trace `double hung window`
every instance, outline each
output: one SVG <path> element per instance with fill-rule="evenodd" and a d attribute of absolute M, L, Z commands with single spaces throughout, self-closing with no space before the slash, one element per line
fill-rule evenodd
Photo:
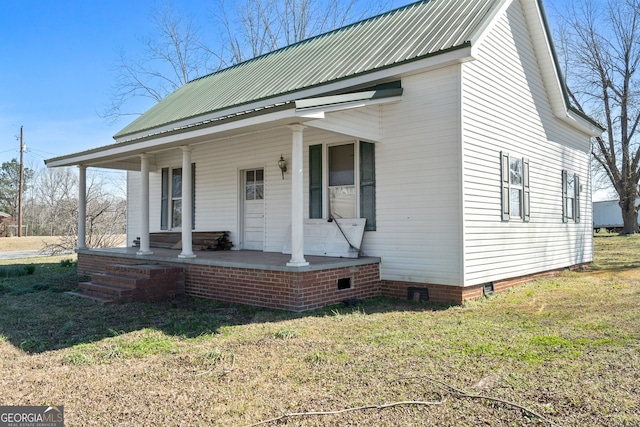
<path fill-rule="evenodd" d="M 376 230 L 375 199 L 375 144 L 364 142 L 325 146 L 321 144 L 309 146 L 309 218 L 366 218 L 365 230 Z"/>
<path fill-rule="evenodd" d="M 530 221 L 530 200 L 529 177 L 529 162 L 528 158 L 511 156 L 505 152 L 501 152 L 501 171 L 502 193 L 502 220 L 507 221 L 520 220 L 526 222 Z"/>
<path fill-rule="evenodd" d="M 182 189 L 182 168 L 171 168 L 167 167 L 162 169 L 161 174 L 161 230 L 167 230 L 172 229 L 177 230 L 181 228 L 182 224 L 182 202 L 183 198 Z M 192 166 L 191 186 L 192 208 L 192 228 L 195 228 L 195 162 Z"/>
<path fill-rule="evenodd" d="M 580 180 L 578 175 L 571 173 L 566 170 L 562 170 L 562 184 L 563 206 L 563 222 L 571 222 L 580 223 L 580 204 L 579 200 L 580 192 Z"/>
<path fill-rule="evenodd" d="M 182 168 L 176 168 L 171 170 L 171 228 L 173 229 L 180 228 L 182 223 Z"/>

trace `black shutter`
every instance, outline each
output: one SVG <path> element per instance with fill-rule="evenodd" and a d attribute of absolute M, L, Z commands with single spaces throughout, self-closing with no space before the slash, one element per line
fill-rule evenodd
<path fill-rule="evenodd" d="M 322 144 L 309 146 L 309 218 L 322 218 L 323 213 L 322 206 Z"/>
<path fill-rule="evenodd" d="M 360 142 L 360 218 L 366 218 L 365 231 L 376 231 L 376 205 L 375 201 L 376 191 L 375 162 L 375 145 L 372 143 Z"/>
<path fill-rule="evenodd" d="M 509 171 L 509 154 L 506 152 L 500 152 L 501 162 L 501 182 L 502 198 L 501 202 L 502 216 L 502 221 L 507 221 L 510 219 L 509 198 Z"/>
<path fill-rule="evenodd" d="M 565 224 L 567 221 L 567 180 L 567 171 L 563 169 L 562 174 L 562 220 Z"/>
<path fill-rule="evenodd" d="M 578 223 L 580 222 L 580 197 L 579 199 L 580 193 L 580 183 L 579 176 L 576 174 L 574 178 L 575 200 L 575 213 L 574 211 L 575 218 L 575 222 Z"/>
<path fill-rule="evenodd" d="M 530 198 L 529 175 L 529 158 L 523 158 L 523 211 L 523 222 L 530 222 Z"/>
<path fill-rule="evenodd" d="M 195 228 L 195 203 L 196 199 L 195 194 L 195 179 L 196 175 L 195 170 L 195 163 L 192 163 L 191 172 L 191 183 L 192 205 L 192 230 L 196 229 Z"/>
<path fill-rule="evenodd" d="M 168 230 L 168 213 L 169 205 L 168 201 L 169 181 L 169 168 L 162 168 L 161 183 L 161 222 L 160 226 L 161 230 Z"/>

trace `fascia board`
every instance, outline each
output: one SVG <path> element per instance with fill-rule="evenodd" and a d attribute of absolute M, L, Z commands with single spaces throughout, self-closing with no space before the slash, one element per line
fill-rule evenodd
<path fill-rule="evenodd" d="M 97 149 L 47 160 L 46 165 L 51 168 L 78 165 L 95 165 L 106 164 L 111 160 L 140 154 L 145 152 L 162 150 L 184 145 L 208 141 L 216 139 L 216 135 L 244 128 L 282 120 L 290 118 L 298 122 L 302 121 L 301 117 L 296 117 L 293 109 L 276 112 L 224 123 L 213 127 L 195 127 L 182 132 L 168 134 L 161 136 L 124 142 L 110 145 Z"/>
<path fill-rule="evenodd" d="M 591 137 L 597 137 L 601 136 L 604 130 L 603 128 L 595 125 L 592 121 L 585 118 L 581 115 L 569 109 L 565 115 L 561 117 L 563 121 L 571 125 L 578 130 L 579 130 Z"/>

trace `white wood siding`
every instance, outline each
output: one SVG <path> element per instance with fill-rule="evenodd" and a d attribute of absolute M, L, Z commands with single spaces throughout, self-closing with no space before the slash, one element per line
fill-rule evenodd
<path fill-rule="evenodd" d="M 591 183 L 589 165 L 589 138 L 566 125 L 553 115 L 519 2 L 514 1 L 478 50 L 478 60 L 463 65 L 463 105 L 464 207 L 464 260 L 465 286 L 564 267 L 579 263 L 592 261 Z M 531 219 L 527 224 L 518 219 L 507 222 L 501 222 L 500 150 L 508 151 L 510 155 L 530 158 Z M 583 189 L 580 198 L 581 219 L 579 224 L 562 222 L 562 172 L 563 168 L 579 175 Z"/>
<path fill-rule="evenodd" d="M 461 281 L 460 267 L 461 259 L 460 238 L 461 234 L 460 200 L 459 123 L 460 117 L 459 86 L 459 67 L 455 66 L 403 78 L 402 83 L 404 90 L 401 103 L 383 106 L 383 142 L 376 144 L 376 175 L 377 231 L 365 232 L 363 248 L 366 255 L 382 256 L 381 279 L 459 285 Z"/>
<path fill-rule="evenodd" d="M 265 248 L 272 251 L 277 245 L 281 251 L 282 235 L 289 223 L 290 207 L 290 177 L 283 181 L 277 163 L 281 153 L 290 159 L 291 143 L 291 133 L 287 128 L 269 132 L 195 145 L 192 152 L 192 159 L 196 166 L 195 231 L 229 231 L 236 250 L 241 247 L 240 221 L 241 171 L 247 169 L 265 168 Z M 181 151 L 177 149 L 156 155 L 157 170 L 150 178 L 151 220 L 150 231 L 160 231 L 160 223 L 161 167 L 181 167 Z"/>
<path fill-rule="evenodd" d="M 241 172 L 246 169 L 265 168 L 265 252 L 281 252 L 291 223 L 291 173 L 286 172 L 284 181 L 277 163 L 282 154 L 290 166 L 291 159 L 292 133 L 288 128 L 284 127 L 269 131 L 195 145 L 193 146 L 192 159 L 196 166 L 195 231 L 229 231 L 235 249 L 241 248 L 242 244 L 240 229 L 241 219 Z M 150 232 L 160 232 L 161 192 L 161 170 L 165 167 L 171 168 L 182 167 L 182 153 L 180 148 L 155 154 L 156 169 L 150 172 Z M 139 198 L 140 173 L 130 173 L 128 181 L 129 194 L 128 203 L 128 241 L 139 235 L 139 217 L 140 213 Z M 305 146 L 324 142 L 353 141 L 344 137 L 309 128 L 304 132 Z M 307 178 L 305 174 L 305 188 L 307 188 Z M 308 155 L 305 148 L 305 162 Z M 305 208 L 308 203 L 305 195 Z"/>

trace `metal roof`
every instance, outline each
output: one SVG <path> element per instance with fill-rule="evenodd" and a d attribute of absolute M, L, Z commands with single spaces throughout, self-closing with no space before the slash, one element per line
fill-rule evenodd
<path fill-rule="evenodd" d="M 288 94 L 309 88 L 353 77 L 427 57 L 473 43 L 480 35 L 505 0 L 424 0 L 297 43 L 189 82 L 158 103 L 115 135 L 118 138 L 219 111 L 224 116 L 224 110 L 250 103 Z"/>

